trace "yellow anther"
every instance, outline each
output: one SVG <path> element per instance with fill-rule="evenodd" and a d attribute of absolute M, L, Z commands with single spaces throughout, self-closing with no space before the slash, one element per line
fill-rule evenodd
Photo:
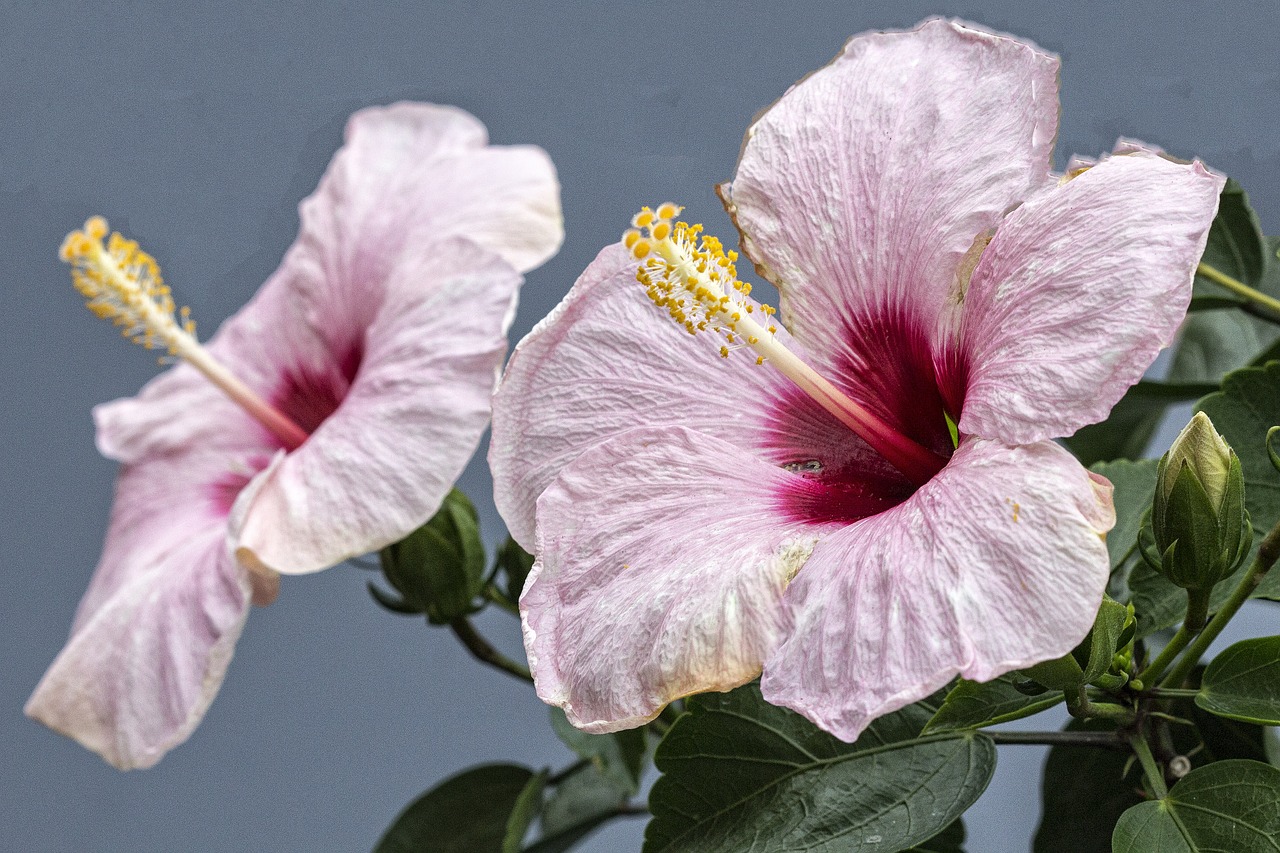
<path fill-rule="evenodd" d="M 133 241 L 113 232 L 104 247 L 102 240 L 108 236 L 109 226 L 104 217 L 94 216 L 85 221 L 83 230 L 70 232 L 59 249 L 60 258 L 71 265 L 74 286 L 86 299 L 87 308 L 98 317 L 111 320 L 121 328 L 122 335 L 147 348 L 162 346 L 173 356 L 195 339 L 189 337 L 195 329 L 188 309 L 182 308 L 180 324 L 175 317 L 175 306 L 168 287 L 164 284 L 158 264 Z"/>

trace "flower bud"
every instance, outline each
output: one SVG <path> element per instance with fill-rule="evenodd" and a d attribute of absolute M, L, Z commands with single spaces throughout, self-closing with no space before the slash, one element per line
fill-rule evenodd
<path fill-rule="evenodd" d="M 1160 570 L 1176 585 L 1189 590 L 1208 590 L 1234 570 L 1248 553 L 1252 542 L 1252 530 L 1243 501 L 1244 486 L 1241 466 L 1235 453 L 1216 431 L 1207 415 L 1199 411 L 1180 434 L 1159 464 L 1151 519 Z"/>

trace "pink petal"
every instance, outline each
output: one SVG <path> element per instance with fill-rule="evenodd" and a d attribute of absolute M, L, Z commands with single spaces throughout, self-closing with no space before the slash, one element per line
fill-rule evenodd
<path fill-rule="evenodd" d="M 584 453 L 564 469 L 538 501 L 538 558 L 521 598 L 526 649 L 540 699 L 563 708 L 572 724 L 595 733 L 633 727 L 653 718 L 670 700 L 695 692 L 730 689 L 752 679 L 790 622 L 780 601 L 784 586 L 805 560 L 816 536 L 770 512 L 771 494 L 791 475 L 711 436 L 679 427 L 634 429 Z"/>
<path fill-rule="evenodd" d="M 893 509 L 844 528 L 820 542 L 785 596 L 796 626 L 765 664 L 762 686 L 766 700 L 794 709 L 839 737 L 852 742 L 874 718 L 925 697 L 957 675 L 980 681 L 1069 652 L 1090 629 L 1110 570 L 1103 534 L 1115 523 L 1108 485 L 1096 482 L 1066 451 L 1049 441 L 1016 448 L 972 438 L 962 443 L 948 466 L 906 502 Z"/>
<path fill-rule="evenodd" d="M 193 453 L 181 458 L 163 458 L 121 468 L 115 503 L 102 558 L 78 611 L 70 639 L 27 702 L 27 715 L 80 742 L 120 769 L 149 767 L 191 734 L 217 693 L 249 609 L 250 587 L 246 572 L 235 564 L 227 545 L 224 514 L 212 485 L 223 472 L 223 457 Z"/>
<path fill-rule="evenodd" d="M 767 366 L 756 366 L 750 353 L 734 353 L 726 360 L 718 354 L 723 341 L 709 332 L 691 336 L 650 301 L 635 276 L 638 263 L 621 244 L 605 247 L 563 300 L 514 350 L 494 399 L 493 429 L 489 458 L 495 482 L 495 502 L 513 536 L 526 547 L 533 546 L 535 500 L 567 464 L 595 445 L 632 428 L 648 425 L 678 424 L 712 434 L 741 447 L 753 447 L 771 404 L 789 382 Z M 781 330 L 779 340 L 790 340 Z"/>
<path fill-rule="evenodd" d="M 1138 380 L 1161 348 L 1171 341 L 1190 299 L 1192 278 L 1214 216 L 1223 179 L 1208 172 L 1199 162 L 1182 165 L 1137 149 L 1130 154 L 1109 157 L 1068 182 L 1031 198 L 1002 223 L 976 266 L 963 303 L 963 347 L 968 357 L 969 381 L 960 425 L 961 431 L 1020 444 L 1070 434 L 1082 426 L 1102 420 L 1129 386 Z"/>
<path fill-rule="evenodd" d="M 314 234 L 327 244 L 331 276 L 345 266 L 345 276 L 377 280 L 368 267 L 391 261 L 398 246 L 464 235 L 502 257 L 522 272 L 536 267 L 556 252 L 563 238 L 558 182 L 552 162 L 544 151 L 534 146 L 489 146 L 485 129 L 479 120 L 457 107 L 402 102 L 358 111 L 348 121 L 345 143 L 316 192 L 302 204 L 303 240 Z"/>
<path fill-rule="evenodd" d="M 248 305 L 221 326 L 208 348 L 243 381 L 311 430 L 330 414 L 349 387 L 363 355 L 367 329 L 384 305 L 388 277 L 406 275 L 401 252 L 415 256 L 407 263 L 422 263 L 425 248 L 460 234 L 498 254 L 519 269 L 532 268 L 555 252 L 562 238 L 559 191 L 554 169 L 544 151 L 529 146 L 487 147 L 483 124 L 457 107 L 402 103 L 359 111 L 349 120 L 346 143 L 334 158 L 316 191 L 300 204 L 301 232 L 278 269 Z M 190 445 L 277 448 L 279 442 L 214 390 L 188 366 L 181 365 L 152 381 L 135 399 L 109 404 L 98 411 L 99 445 L 104 454 L 127 462 Z M 426 275 L 421 286 L 428 291 L 439 284 L 439 275 Z M 308 399 L 299 411 L 289 410 L 300 389 Z M 448 310 L 460 314 L 468 311 L 465 300 Z M 182 411 L 199 412 L 197 417 L 174 417 Z"/>
<path fill-rule="evenodd" d="M 796 84 L 749 128 L 737 172 L 726 199 L 742 231 L 744 249 L 782 293 L 785 325 L 817 356 L 836 357 L 862 314 L 909 309 L 933 323 L 951 310 L 958 266 L 978 235 L 996 224 L 1007 209 L 1045 181 L 1057 122 L 1057 59 L 1029 44 L 950 21 L 930 20 L 911 32 L 863 34 L 852 39 L 833 62 Z"/>
<path fill-rule="evenodd" d="M 405 252 L 388 276 L 383 303 L 368 327 L 360 369 L 339 407 L 267 477 L 255 499 L 246 506 L 242 525 L 232 522 L 231 536 L 241 560 L 287 574 L 316 571 L 398 540 L 426 521 L 435 511 L 473 453 L 489 420 L 489 402 L 503 354 L 520 276 L 506 262 L 467 240 L 455 238 Z"/>

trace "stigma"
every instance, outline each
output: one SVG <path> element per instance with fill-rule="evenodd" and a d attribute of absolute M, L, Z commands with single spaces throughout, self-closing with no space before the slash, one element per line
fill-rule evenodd
<path fill-rule="evenodd" d="M 112 321 L 126 338 L 149 349 L 163 349 L 168 357 L 184 359 L 271 432 L 291 451 L 304 444 L 309 434 L 236 377 L 198 342 L 188 307 L 177 309 L 168 286 L 164 282 L 157 262 L 136 243 L 117 232 L 109 233 L 108 221 L 97 215 L 87 220 L 82 228 L 67 235 L 59 250 L 59 258 L 70 265 L 73 285 L 86 300 L 86 307 L 98 317 Z"/>
<path fill-rule="evenodd" d="M 725 250 L 720 240 L 703 232 L 703 226 L 675 220 L 683 208 L 668 202 L 652 208 L 643 207 L 623 236 L 623 242 L 638 263 L 635 279 L 645 288 L 649 299 L 692 335 L 703 333 L 724 337 L 719 355 L 727 359 L 734 350 L 750 349 L 758 366 L 768 362 L 861 438 L 917 486 L 926 483 L 947 463 L 945 458 L 914 441 L 838 389 L 776 338 L 775 310 L 750 298 L 751 286 L 737 278 L 737 252 Z"/>

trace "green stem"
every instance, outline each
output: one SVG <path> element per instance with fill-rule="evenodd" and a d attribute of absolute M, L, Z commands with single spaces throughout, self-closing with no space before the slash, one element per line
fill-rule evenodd
<path fill-rule="evenodd" d="M 1130 725 L 1135 719 L 1134 711 L 1128 707 L 1111 703 L 1095 703 L 1090 700 L 1086 692 L 1086 686 L 1082 684 L 1074 694 L 1067 690 L 1065 696 L 1069 713 L 1079 719 L 1105 719 L 1114 721 L 1118 726 Z"/>
<path fill-rule="evenodd" d="M 1192 698 L 1200 694 L 1200 690 L 1190 689 L 1179 689 L 1171 688 L 1153 687 L 1144 691 L 1144 695 L 1156 700 L 1167 699 Z"/>
<path fill-rule="evenodd" d="M 568 778 L 593 763 L 592 759 L 584 758 L 576 762 L 549 776 L 546 780 L 546 784 L 552 786 L 560 784 Z"/>
<path fill-rule="evenodd" d="M 1280 301 L 1251 287 L 1205 263 L 1200 263 L 1197 268 L 1197 274 L 1209 279 L 1242 297 L 1256 304 L 1264 306 L 1280 315 Z"/>
<path fill-rule="evenodd" d="M 1126 740 L 1115 732 L 1059 731 L 1013 731 L 985 730 L 984 734 L 997 744 L 1028 745 L 1072 746 L 1127 750 Z"/>
<path fill-rule="evenodd" d="M 455 634 L 472 655 L 481 661 L 521 680 L 533 683 L 532 675 L 527 667 L 508 658 L 491 645 L 483 636 L 478 633 L 467 618 L 460 617 L 448 623 Z"/>
<path fill-rule="evenodd" d="M 517 617 L 520 616 L 519 608 L 508 599 L 494 583 L 491 581 L 486 583 L 482 590 L 482 596 L 488 601 L 496 605 L 501 609 Z"/>
<path fill-rule="evenodd" d="M 1130 744 L 1142 767 L 1145 775 L 1156 797 L 1160 799 L 1167 797 L 1168 792 L 1163 772 L 1158 765 L 1145 738 L 1137 734 L 1130 738 Z"/>
<path fill-rule="evenodd" d="M 1253 562 L 1230 597 L 1218 611 L 1206 627 L 1187 648 L 1182 657 L 1171 672 L 1160 682 L 1159 686 L 1175 688 L 1182 686 L 1188 675 L 1203 655 L 1207 648 L 1256 589 L 1266 574 L 1280 557 L 1280 522 L 1265 537 Z"/>
<path fill-rule="evenodd" d="M 1145 685 L 1154 683 L 1177 656 L 1190 642 L 1193 636 L 1192 632 L 1188 631 L 1185 623 L 1157 656 L 1136 678 Z"/>

